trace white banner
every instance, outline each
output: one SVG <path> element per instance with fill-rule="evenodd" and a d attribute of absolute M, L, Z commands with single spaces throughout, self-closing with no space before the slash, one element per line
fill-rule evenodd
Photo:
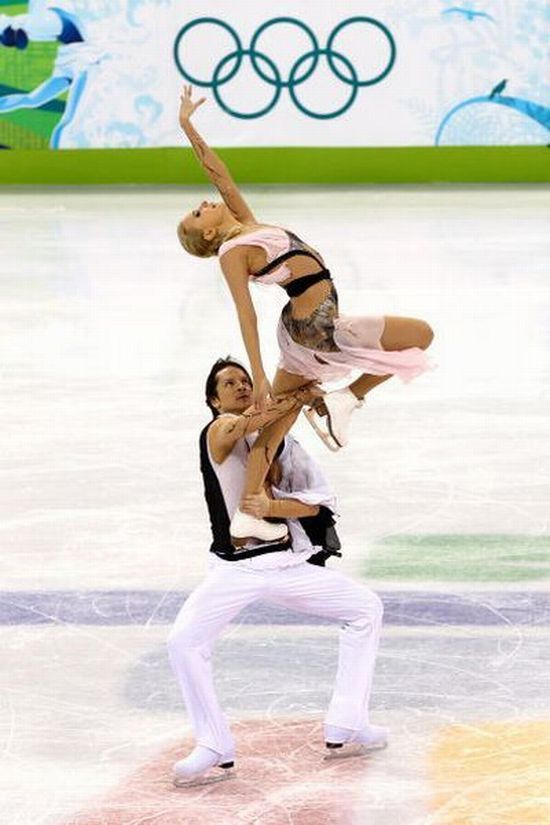
<path fill-rule="evenodd" d="M 14 55 L 35 41 L 56 43 L 57 51 L 51 73 L 43 78 L 42 87 L 17 95 L 0 87 L 0 114 L 34 106 L 43 109 L 66 92 L 68 101 L 50 137 L 53 148 L 176 146 L 183 142 L 177 123 L 177 102 L 182 85 L 192 81 L 196 95 L 209 98 L 196 115 L 196 124 L 212 145 L 231 147 L 260 146 L 403 146 L 544 144 L 550 142 L 550 88 L 547 9 L 544 0 L 415 0 L 320 2 L 197 0 L 61 0 L 51 3 L 35 1 L 23 15 L 0 15 L 0 48 L 12 48 Z"/>

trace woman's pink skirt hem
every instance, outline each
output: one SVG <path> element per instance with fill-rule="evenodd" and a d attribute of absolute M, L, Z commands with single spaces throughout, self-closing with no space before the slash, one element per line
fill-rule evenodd
<path fill-rule="evenodd" d="M 334 340 L 341 351 L 329 352 L 312 350 L 293 341 L 280 319 L 278 324 L 277 335 L 280 351 L 279 367 L 291 373 L 301 375 L 310 380 L 329 382 L 344 378 L 354 370 L 373 375 L 398 375 L 405 383 L 432 368 L 425 351 L 417 347 L 401 350 L 387 351 L 382 349 L 380 341 L 384 328 L 384 316 L 355 318 L 348 316 L 339 316 L 335 322 Z"/>

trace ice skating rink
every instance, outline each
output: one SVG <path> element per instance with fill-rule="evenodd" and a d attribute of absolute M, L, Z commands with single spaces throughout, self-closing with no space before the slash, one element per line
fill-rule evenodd
<path fill-rule="evenodd" d="M 324 466 L 338 494 L 344 558 L 329 563 L 370 584 L 384 599 L 385 623 L 374 686 L 372 721 L 391 728 L 390 747 L 367 759 L 324 762 L 321 723 L 336 665 L 338 627 L 260 604 L 244 612 L 220 639 L 216 656 L 217 687 L 238 739 L 236 779 L 204 788 L 174 789 L 170 780 L 171 764 L 192 746 L 185 712 L 168 664 L 164 641 L 177 610 L 207 570 L 209 533 L 198 468 L 197 434 L 209 418 L 203 400 L 204 378 L 218 355 L 244 356 L 232 303 L 214 260 L 191 259 L 178 248 L 176 220 L 212 190 L 167 188 L 0 190 L 1 538 L 0 630 L 2 645 L 0 822 L 10 825 L 491 825 L 548 825 L 550 818 L 550 201 L 545 187 L 479 187 L 251 188 L 247 197 L 262 222 L 286 225 L 322 251 L 336 281 L 343 313 L 418 315 L 430 321 L 437 335 L 431 352 L 438 368 L 407 386 L 394 380 L 375 390 L 353 422 L 351 447 L 334 456 L 326 450 L 303 420 L 294 431 Z M 285 296 L 276 289 L 253 289 L 269 372 L 276 364 L 275 324 Z"/>

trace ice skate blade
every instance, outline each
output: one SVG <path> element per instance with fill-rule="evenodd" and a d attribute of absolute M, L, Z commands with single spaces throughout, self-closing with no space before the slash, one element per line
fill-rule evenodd
<path fill-rule="evenodd" d="M 235 537 L 231 536 L 231 543 L 236 550 L 243 549 L 246 544 L 250 539 L 248 538 Z"/>
<path fill-rule="evenodd" d="M 231 537 L 231 543 L 237 553 L 240 551 L 251 549 L 245 545 L 252 540 L 258 541 L 257 537 L 251 536 L 246 538 L 239 538 Z M 254 549 L 260 548 L 264 546 L 272 546 L 278 544 L 283 544 L 289 539 L 288 531 L 287 534 L 282 538 L 270 541 L 261 541 Z"/>
<path fill-rule="evenodd" d="M 320 426 L 318 421 L 319 417 L 313 408 L 304 408 L 304 415 L 316 433 L 321 439 L 326 447 L 332 452 L 336 452 L 340 450 L 341 446 L 337 441 L 329 430 L 325 430 L 322 426 Z"/>
<path fill-rule="evenodd" d="M 385 749 L 389 743 L 385 742 L 375 743 L 369 745 L 357 743 L 346 743 L 340 748 L 328 748 L 324 756 L 324 761 L 333 761 L 350 758 L 367 756 L 377 751 Z"/>
<path fill-rule="evenodd" d="M 235 778 L 236 772 L 232 769 L 223 769 L 218 766 L 210 770 L 215 772 L 208 772 L 202 775 L 187 779 L 175 777 L 173 779 L 174 786 L 178 788 L 183 788 L 198 787 L 213 784 Z"/>

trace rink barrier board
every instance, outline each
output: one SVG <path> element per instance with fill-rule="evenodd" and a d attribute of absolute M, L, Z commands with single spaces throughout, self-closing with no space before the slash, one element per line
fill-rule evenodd
<path fill-rule="evenodd" d="M 322 184 L 451 183 L 481 183 L 550 182 L 550 150 L 547 146 L 477 147 L 275 147 L 223 148 L 217 150 L 240 184 Z M 55 151 L 47 149 L 9 150 L 0 151 L 0 184 L 8 185 L 135 184 L 174 184 L 193 185 L 208 182 L 190 147 L 177 148 L 123 149 L 68 149 Z"/>

